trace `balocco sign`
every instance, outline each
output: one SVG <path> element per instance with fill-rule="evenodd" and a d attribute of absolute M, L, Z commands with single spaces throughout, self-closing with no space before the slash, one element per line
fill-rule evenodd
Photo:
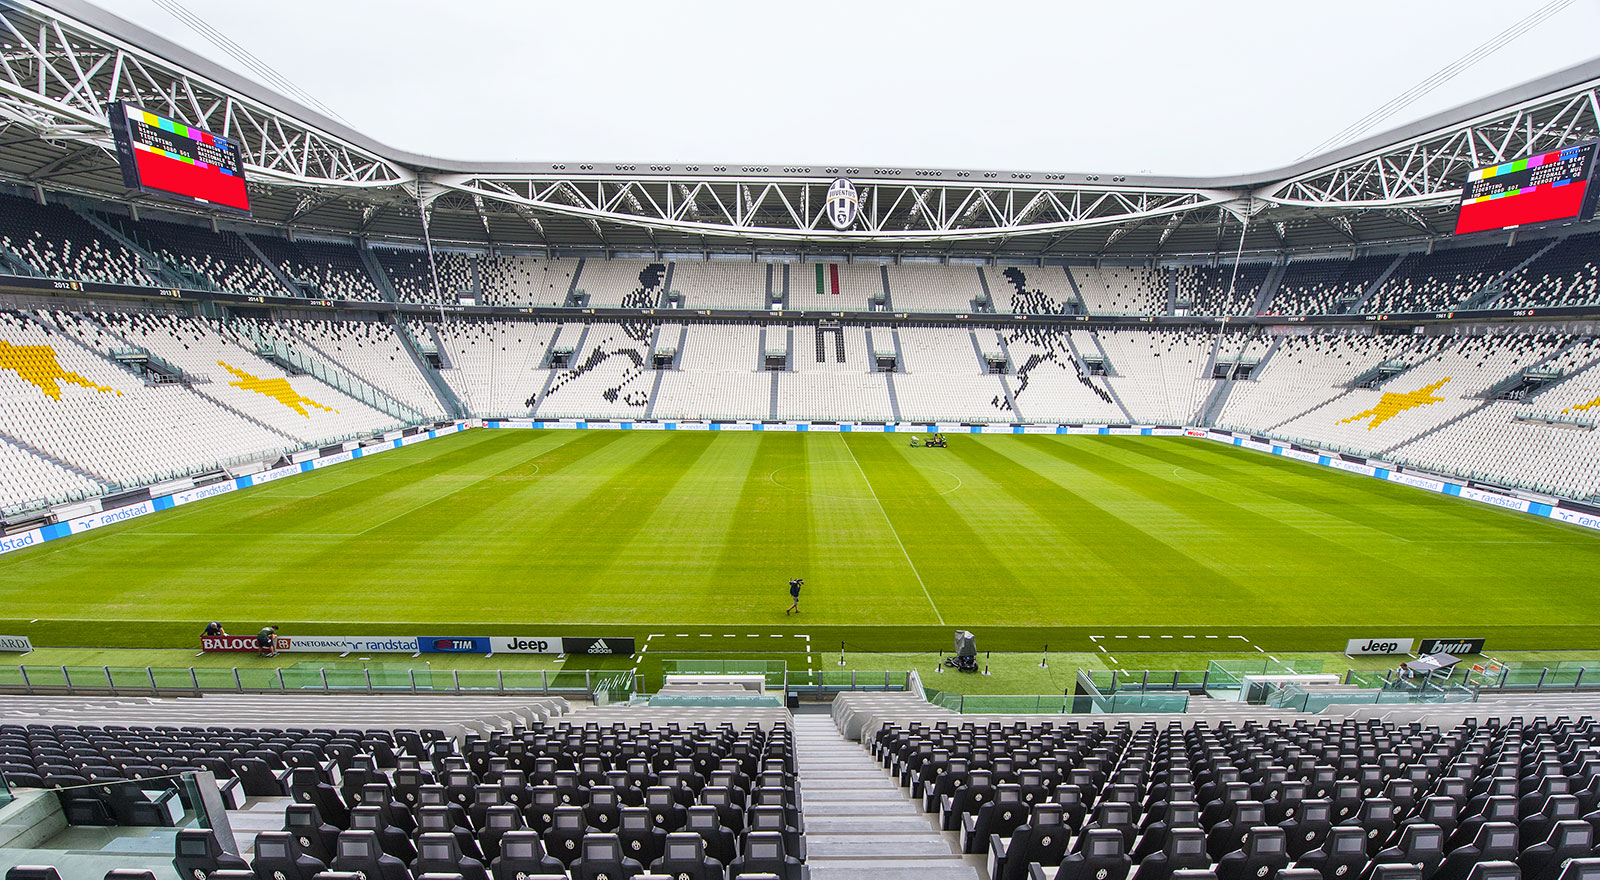
<path fill-rule="evenodd" d="M 1377 655 L 1410 654 L 1414 639 L 1407 639 L 1353 639 L 1348 641 L 1345 653 L 1349 655 Z"/>
<path fill-rule="evenodd" d="M 201 642 L 202 652 L 256 652 L 258 648 L 255 636 L 201 636 Z"/>

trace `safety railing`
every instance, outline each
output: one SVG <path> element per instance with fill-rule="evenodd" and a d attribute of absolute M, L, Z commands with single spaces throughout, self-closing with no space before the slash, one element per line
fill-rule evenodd
<path fill-rule="evenodd" d="M 935 705 L 961 714 L 1084 714 L 1107 713 L 1182 713 L 1188 708 L 1189 694 L 1185 692 L 1151 693 L 1123 692 L 1069 695 L 963 695 L 927 689 L 927 699 Z"/>
<path fill-rule="evenodd" d="M 829 670 L 791 670 L 783 673 L 782 684 L 784 691 L 798 696 L 825 699 L 842 692 L 903 692 L 915 689 L 912 682 L 911 673 L 899 671 Z"/>
<path fill-rule="evenodd" d="M 267 668 L 203 667 L 39 666 L 0 666 L 0 693 L 39 695 L 130 695 L 155 696 L 212 693 L 289 694 L 322 693 L 352 693 L 361 694 L 406 693 L 454 695 L 548 695 L 592 697 L 601 681 L 616 678 L 616 673 L 601 670 L 436 670 L 429 668 L 306 666 Z"/>

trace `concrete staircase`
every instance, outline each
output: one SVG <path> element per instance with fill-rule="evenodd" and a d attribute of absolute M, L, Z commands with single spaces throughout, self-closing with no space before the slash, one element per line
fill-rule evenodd
<path fill-rule="evenodd" d="M 803 802 L 810 880 L 978 880 L 978 871 L 966 863 L 953 846 L 886 775 L 861 746 L 842 737 L 830 716 L 801 714 L 794 717 L 797 770 Z"/>

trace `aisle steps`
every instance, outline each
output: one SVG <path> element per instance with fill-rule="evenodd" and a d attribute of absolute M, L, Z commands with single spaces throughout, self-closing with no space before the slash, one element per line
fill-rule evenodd
<path fill-rule="evenodd" d="M 812 880 L 978 880 L 980 874 L 956 853 L 955 848 L 911 802 L 860 745 L 843 738 L 828 715 L 801 715 L 794 718 L 797 770 L 802 792 L 808 857 Z"/>

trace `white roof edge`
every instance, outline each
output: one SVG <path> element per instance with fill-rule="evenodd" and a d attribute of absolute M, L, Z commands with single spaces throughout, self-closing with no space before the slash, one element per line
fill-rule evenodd
<path fill-rule="evenodd" d="M 582 159 L 563 162 L 487 162 L 426 156 L 391 147 L 238 73 L 221 66 L 169 40 L 85 0 L 0 0 L 0 4 L 51 9 L 209 80 L 387 160 L 423 172 L 518 175 L 571 172 L 583 163 L 594 167 L 584 175 L 616 173 L 639 177 L 638 169 L 661 163 Z M 1114 181 L 1123 185 L 1193 189 L 1250 189 L 1287 180 L 1437 131 L 1457 126 L 1479 116 L 1600 79 L 1600 56 L 1290 165 L 1260 172 L 1211 177 L 1141 175 L 1113 172 L 1030 171 L 1013 169 L 946 169 L 947 175 L 917 176 L 913 179 L 971 182 L 1009 180 L 1015 171 L 1036 180 L 1050 179 L 1073 183 Z M 702 173 L 710 167 L 727 166 L 732 174 L 752 164 L 792 166 L 800 163 L 755 163 L 747 162 L 669 163 L 678 171 L 695 164 Z M 784 173 L 781 167 L 770 171 L 770 176 L 821 177 L 823 167 L 838 168 L 853 163 L 808 163 L 818 171 L 811 174 Z M 607 167 L 626 164 L 634 171 L 608 172 Z M 864 168 L 858 179 L 876 179 Z M 996 179 L 978 177 L 985 172 L 998 172 Z M 968 176 L 957 178 L 956 171 L 970 171 Z"/>

